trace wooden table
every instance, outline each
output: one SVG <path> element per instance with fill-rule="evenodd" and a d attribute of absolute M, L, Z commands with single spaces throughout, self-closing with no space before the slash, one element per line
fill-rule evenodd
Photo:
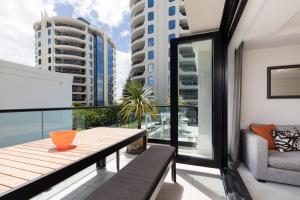
<path fill-rule="evenodd" d="M 146 131 L 142 129 L 107 128 L 100 127 L 78 132 L 73 143 L 75 148 L 65 151 L 56 151 L 51 139 L 45 139 L 4 148 L 0 148 L 0 199 L 28 199 L 44 191 L 78 172 L 95 163 L 142 137 L 146 140 Z"/>

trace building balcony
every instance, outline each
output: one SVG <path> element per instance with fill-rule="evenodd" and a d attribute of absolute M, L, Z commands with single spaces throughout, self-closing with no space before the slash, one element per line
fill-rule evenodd
<path fill-rule="evenodd" d="M 138 13 L 142 10 L 144 10 L 145 6 L 145 1 L 143 0 L 141 0 L 137 2 L 131 7 L 131 13 L 133 17 L 136 13 Z"/>
<path fill-rule="evenodd" d="M 131 78 L 132 82 L 133 80 L 140 81 L 144 81 L 145 80 L 145 76 L 144 72 L 134 72 L 136 73 L 132 73 L 131 76 Z"/>
<path fill-rule="evenodd" d="M 134 39 L 141 36 L 142 34 L 144 37 L 145 31 L 145 26 L 144 25 L 140 27 L 135 29 L 132 29 L 131 37 L 132 39 L 132 43 Z"/>
<path fill-rule="evenodd" d="M 55 23 L 55 27 L 58 27 L 71 28 L 81 31 L 85 31 L 85 27 L 73 24 L 68 23 L 70 24 L 65 23 L 57 22 Z"/>
<path fill-rule="evenodd" d="M 141 15 L 145 14 L 144 13 L 144 9 L 140 10 L 140 11 L 135 13 L 135 14 L 131 16 L 131 20 L 133 21 L 134 20 Z"/>
<path fill-rule="evenodd" d="M 85 61 L 79 61 L 68 59 L 64 59 L 56 58 L 55 63 L 56 64 L 60 64 L 65 65 L 63 64 L 74 65 L 84 67 L 85 67 Z"/>
<path fill-rule="evenodd" d="M 72 94 L 72 101 L 75 102 L 82 102 L 86 101 L 86 95 L 82 94 Z"/>
<path fill-rule="evenodd" d="M 143 26 L 144 24 L 144 22 L 139 22 L 141 23 L 138 23 L 133 26 L 132 25 L 132 30 L 137 29 Z"/>
<path fill-rule="evenodd" d="M 78 57 L 85 58 L 85 53 L 83 52 L 71 51 L 69 50 L 55 49 L 55 54 L 58 55 L 70 55 Z"/>
<path fill-rule="evenodd" d="M 74 86 L 73 84 L 72 88 L 72 92 L 75 93 L 84 93 L 86 91 L 86 87 L 84 86 Z"/>
<path fill-rule="evenodd" d="M 141 13 L 135 17 L 131 22 L 131 26 L 133 30 L 134 28 L 135 27 L 139 24 L 144 23 L 145 19 L 145 17 L 144 13 Z"/>
<path fill-rule="evenodd" d="M 143 45 L 142 47 L 134 49 L 132 52 L 132 59 L 134 59 L 140 57 L 145 57 L 145 50 Z"/>
<path fill-rule="evenodd" d="M 80 48 L 85 50 L 85 44 L 75 42 L 67 41 L 56 40 L 58 39 L 55 40 L 55 45 L 64 46 L 70 46 Z"/>
<path fill-rule="evenodd" d="M 61 41 L 65 41 L 75 43 L 82 44 L 86 44 L 86 41 L 75 37 L 73 37 L 62 35 L 55 35 L 54 38 L 59 40 Z"/>
<path fill-rule="evenodd" d="M 63 32 L 55 31 L 55 35 L 58 36 L 62 36 L 73 37 L 81 40 L 85 40 L 85 35 L 81 34 L 77 34 L 70 32 Z"/>
<path fill-rule="evenodd" d="M 74 75 L 73 80 L 73 84 L 85 84 L 86 82 L 86 78 L 79 77 L 75 77 Z"/>
<path fill-rule="evenodd" d="M 55 72 L 64 73 L 72 74 L 81 75 L 85 75 L 86 72 L 85 69 L 74 68 L 70 67 L 55 67 Z"/>

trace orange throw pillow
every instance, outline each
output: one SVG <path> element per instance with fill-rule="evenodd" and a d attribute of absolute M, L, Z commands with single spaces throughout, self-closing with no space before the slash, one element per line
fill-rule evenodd
<path fill-rule="evenodd" d="M 254 133 L 260 136 L 268 141 L 268 149 L 271 150 L 275 150 L 276 148 L 274 141 L 272 137 L 272 131 L 277 129 L 276 128 L 273 124 L 269 124 L 271 125 L 250 125 L 250 130 Z"/>

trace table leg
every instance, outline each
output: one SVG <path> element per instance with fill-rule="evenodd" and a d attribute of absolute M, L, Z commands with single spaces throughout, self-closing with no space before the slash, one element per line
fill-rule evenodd
<path fill-rule="evenodd" d="M 117 150 L 116 155 L 116 163 L 117 171 L 119 171 L 120 167 L 120 155 L 119 150 Z"/>
<path fill-rule="evenodd" d="M 147 148 L 147 136 L 145 136 L 147 135 L 143 136 L 143 150 L 144 152 Z"/>
<path fill-rule="evenodd" d="M 105 168 L 106 166 L 106 158 L 104 158 L 102 159 L 97 162 L 96 163 L 96 167 L 100 169 L 101 168 Z"/>
<path fill-rule="evenodd" d="M 174 160 L 171 169 L 172 167 L 172 172 L 171 173 L 173 182 L 176 183 L 176 157 L 174 157 Z"/>

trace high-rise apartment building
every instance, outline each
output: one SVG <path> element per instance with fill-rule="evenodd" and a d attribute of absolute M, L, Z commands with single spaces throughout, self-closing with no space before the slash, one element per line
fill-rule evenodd
<path fill-rule="evenodd" d="M 115 98 L 116 56 L 116 49 L 115 45 L 106 33 L 91 26 L 89 22 L 82 18 L 74 19 L 74 18 L 58 16 L 48 18 L 47 14 L 42 14 L 41 21 L 34 23 L 33 27 L 35 31 L 35 40 L 36 66 L 50 71 L 71 74 L 73 75 L 72 96 L 73 103 L 79 103 L 91 106 L 99 106 L 112 104 Z"/>
<path fill-rule="evenodd" d="M 170 88 L 170 56 L 169 43 L 170 39 L 184 36 L 189 34 L 189 29 L 183 0 L 131 0 L 130 3 L 131 13 L 132 43 L 132 57 L 131 80 L 135 80 L 144 83 L 146 87 L 151 87 L 153 88 L 159 104 L 165 104 L 169 102 Z M 195 60 L 195 55 L 193 51 L 192 45 L 187 44 L 180 46 L 178 58 L 180 63 L 179 76 L 179 95 L 189 104 L 195 104 L 198 97 L 197 84 L 197 72 Z"/>

